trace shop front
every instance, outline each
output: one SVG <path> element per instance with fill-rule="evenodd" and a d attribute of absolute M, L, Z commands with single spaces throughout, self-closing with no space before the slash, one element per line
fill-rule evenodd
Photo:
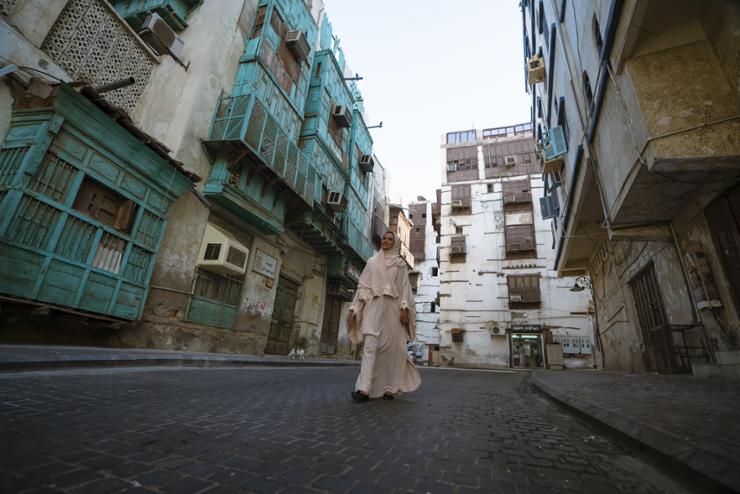
<path fill-rule="evenodd" d="M 519 369 L 536 368 L 545 368 L 545 353 L 543 329 L 540 325 L 532 324 L 515 324 L 510 327 L 509 332 L 510 336 L 509 340 L 510 344 L 510 367 Z"/>

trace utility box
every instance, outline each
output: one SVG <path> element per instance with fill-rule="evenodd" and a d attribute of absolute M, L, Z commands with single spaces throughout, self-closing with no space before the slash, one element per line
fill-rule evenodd
<path fill-rule="evenodd" d="M 547 367 L 554 370 L 563 370 L 563 350 L 561 345 L 556 343 L 551 344 L 546 344 Z"/>

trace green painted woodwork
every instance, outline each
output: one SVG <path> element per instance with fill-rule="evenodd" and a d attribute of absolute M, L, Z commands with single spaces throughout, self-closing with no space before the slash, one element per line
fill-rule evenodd
<path fill-rule="evenodd" d="M 280 192 L 277 186 L 282 186 L 293 193 L 295 199 L 304 203 L 307 208 L 313 205 L 317 177 L 315 167 L 267 110 L 265 104 L 254 95 L 222 98 L 211 126 L 208 139 L 204 143 L 213 156 L 217 156 L 207 183 L 225 183 L 229 180 L 241 182 L 241 191 L 246 192 L 245 187 L 250 184 L 258 171 L 262 170 L 269 179 L 261 189 L 258 201 L 265 210 L 271 211 L 275 210 L 276 197 L 280 197 Z M 229 171 L 227 163 L 234 163 Z M 273 216 L 279 216 L 280 211 L 276 211 Z M 224 166 L 215 166 L 222 162 Z"/>
<path fill-rule="evenodd" d="M 129 133 L 69 86 L 62 84 L 51 108 L 14 111 L 9 131 L 0 153 L 0 294 L 129 319 L 137 319 L 141 315 L 154 262 L 165 226 L 167 209 L 172 202 L 192 186 L 190 180 L 169 162 Z M 105 186 L 131 202 L 134 213 L 130 228 L 123 231 L 101 223 L 72 207 L 85 177 Z"/>
<path fill-rule="evenodd" d="M 148 15 L 152 13 L 156 13 L 174 30 L 179 32 L 185 29 L 188 25 L 186 21 L 191 12 L 201 4 L 203 0 L 113 0 L 112 3 L 117 12 L 136 30 L 140 29 Z"/>
<path fill-rule="evenodd" d="M 193 296 L 190 302 L 190 306 L 188 314 L 188 319 L 194 322 L 210 326 L 220 327 L 230 329 L 234 328 L 239 307 L 227 305 L 200 297 Z"/>

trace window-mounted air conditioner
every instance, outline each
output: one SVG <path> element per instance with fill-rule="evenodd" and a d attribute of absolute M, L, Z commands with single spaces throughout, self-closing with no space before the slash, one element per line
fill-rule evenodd
<path fill-rule="evenodd" d="M 527 71 L 528 83 L 531 85 L 545 81 L 546 78 L 545 65 L 544 59 L 541 55 L 537 54 L 527 59 Z"/>
<path fill-rule="evenodd" d="M 294 30 L 296 31 L 289 31 L 285 39 L 286 45 L 288 49 L 299 63 L 302 62 L 307 61 L 310 53 L 310 47 L 305 35 L 302 31 Z"/>
<path fill-rule="evenodd" d="M 518 199 L 518 198 L 516 194 L 508 194 L 504 196 L 504 203 L 507 204 L 513 204 L 517 203 Z"/>
<path fill-rule="evenodd" d="M 511 167 L 515 166 L 517 161 L 515 156 L 506 156 L 505 159 L 505 164 L 507 167 Z"/>
<path fill-rule="evenodd" d="M 522 296 L 521 294 L 510 294 L 509 297 L 509 301 L 512 302 L 521 302 L 523 301 Z"/>
<path fill-rule="evenodd" d="M 372 172 L 374 167 L 374 161 L 372 155 L 361 155 L 359 160 L 359 164 L 360 168 L 363 172 L 368 173 Z"/>
<path fill-rule="evenodd" d="M 512 243 L 507 243 L 506 248 L 507 252 L 520 252 L 521 250 L 521 244 L 516 242 L 510 242 Z"/>
<path fill-rule="evenodd" d="M 345 204 L 342 192 L 336 191 L 330 191 L 327 196 L 326 202 L 325 204 L 327 208 L 333 211 L 338 212 L 345 210 Z"/>
<path fill-rule="evenodd" d="M 351 124 L 352 117 L 350 109 L 344 106 L 336 106 L 332 114 L 332 117 L 337 125 L 341 128 L 350 128 Z"/>
<path fill-rule="evenodd" d="M 447 171 L 449 172 L 453 172 L 457 171 L 457 164 L 453 163 L 448 163 L 447 166 Z"/>
<path fill-rule="evenodd" d="M 179 38 L 171 27 L 156 13 L 151 13 L 145 20 L 138 32 L 139 36 L 148 44 L 157 55 L 169 54 L 179 60 L 185 43 Z"/>
<path fill-rule="evenodd" d="M 541 213 L 543 219 L 549 219 L 556 218 L 558 215 L 557 198 L 554 194 L 539 198 L 540 203 Z"/>
<path fill-rule="evenodd" d="M 451 203 L 452 207 L 455 208 L 459 208 L 463 207 L 463 201 L 461 200 L 452 200 Z"/>
<path fill-rule="evenodd" d="M 224 231 L 208 223 L 203 238 L 198 258 L 198 265 L 203 268 L 221 274 L 228 274 L 232 275 L 245 273 L 248 259 L 249 250 Z"/>
<path fill-rule="evenodd" d="M 557 157 L 566 154 L 568 149 L 564 131 L 562 126 L 556 126 L 549 129 L 543 136 L 543 154 L 545 161 L 552 160 Z"/>
<path fill-rule="evenodd" d="M 465 244 L 452 244 L 450 247 L 450 255 L 459 255 L 464 254 L 466 253 Z"/>

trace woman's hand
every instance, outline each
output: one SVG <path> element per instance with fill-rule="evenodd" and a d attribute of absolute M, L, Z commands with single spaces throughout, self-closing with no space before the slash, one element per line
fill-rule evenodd
<path fill-rule="evenodd" d="M 400 322 L 404 325 L 408 325 L 409 323 L 409 316 L 408 309 L 401 309 L 400 314 Z"/>

